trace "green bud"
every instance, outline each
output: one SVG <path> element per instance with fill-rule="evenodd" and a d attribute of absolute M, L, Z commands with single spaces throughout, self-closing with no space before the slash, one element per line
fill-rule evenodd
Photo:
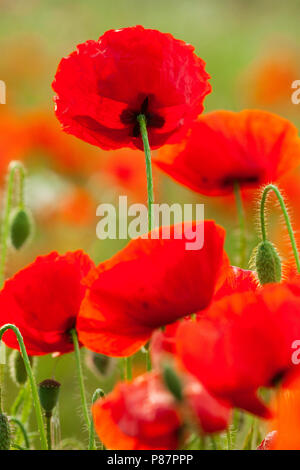
<path fill-rule="evenodd" d="M 26 382 L 27 378 L 27 373 L 23 359 L 19 351 L 17 350 L 13 350 L 10 355 L 9 358 L 9 366 L 10 374 L 11 378 L 15 384 L 20 386 L 24 384 Z M 33 357 L 29 355 L 29 359 L 31 366 L 33 363 Z"/>
<path fill-rule="evenodd" d="M 21 248 L 28 239 L 32 231 L 32 220 L 30 215 L 28 211 L 24 209 L 17 209 L 12 212 L 10 223 L 10 232 L 11 242 L 14 248 L 18 250 Z"/>
<path fill-rule="evenodd" d="M 174 370 L 170 365 L 166 364 L 164 364 L 163 368 L 163 372 L 162 374 L 164 382 L 169 391 L 170 391 L 177 401 L 182 401 L 183 397 L 182 389 L 182 385 L 180 380 L 178 376 Z"/>
<path fill-rule="evenodd" d="M 11 436 L 9 424 L 8 419 L 6 415 L 2 413 L 0 413 L 0 450 L 9 450 L 10 448 Z"/>
<path fill-rule="evenodd" d="M 272 243 L 266 240 L 260 243 L 257 248 L 255 260 L 257 274 L 261 285 L 268 283 L 273 283 L 281 281 L 281 261 L 276 249 Z"/>
<path fill-rule="evenodd" d="M 105 393 L 101 388 L 97 388 L 94 393 L 92 397 L 92 403 L 94 404 L 98 399 L 103 398 L 105 397 Z"/>
<path fill-rule="evenodd" d="M 42 407 L 46 413 L 51 415 L 52 412 L 57 403 L 61 384 L 53 379 L 47 379 L 43 381 L 38 385 L 38 390 L 40 401 Z"/>

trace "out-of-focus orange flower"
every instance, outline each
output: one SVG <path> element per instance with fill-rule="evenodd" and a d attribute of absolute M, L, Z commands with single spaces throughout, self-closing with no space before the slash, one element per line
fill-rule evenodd
<path fill-rule="evenodd" d="M 87 225 L 91 223 L 95 218 L 96 210 L 96 203 L 88 191 L 81 187 L 75 187 L 61 200 L 57 209 L 56 214 L 56 219 L 68 224 L 75 225 Z"/>
<path fill-rule="evenodd" d="M 279 391 L 274 404 L 274 412 L 275 418 L 272 423 L 271 427 L 277 431 L 272 447 L 277 450 L 300 450 L 300 376 L 299 373 L 290 378 L 286 384 Z"/>
<path fill-rule="evenodd" d="M 24 126 L 28 135 L 30 146 L 27 157 L 28 161 L 39 158 L 39 160 L 43 158 L 48 159 L 53 167 L 57 170 L 81 176 L 88 175 L 98 170 L 100 166 L 100 152 L 92 146 L 79 141 L 72 136 L 68 136 L 62 131 L 60 125 L 53 114 L 41 111 L 25 116 Z"/>
<path fill-rule="evenodd" d="M 255 106 L 265 106 L 269 107 L 282 106 L 286 107 L 291 105 L 291 95 L 292 91 L 291 87 L 292 83 L 300 77 L 299 55 L 290 47 L 273 47 L 265 51 L 256 59 L 243 76 L 243 90 L 246 90 L 247 99 Z"/>
<path fill-rule="evenodd" d="M 11 111 L 2 111 L 3 106 L 2 105 L 0 116 L 0 178 L 3 183 L 4 174 L 5 176 L 10 161 L 15 159 L 22 160 L 28 148 L 28 139 L 21 125 L 20 119 Z"/>
<path fill-rule="evenodd" d="M 298 165 L 300 161 L 300 141 L 297 128 L 289 121 L 269 112 L 254 110 L 245 110 L 237 113 L 229 111 L 216 111 L 199 116 L 197 121 L 193 124 L 186 138 L 179 144 L 166 146 L 159 150 L 157 155 L 154 159 L 156 165 L 177 181 L 195 191 L 199 193 L 214 196 L 232 194 L 235 182 L 242 188 L 257 188 L 263 184 L 275 182 L 287 172 Z"/>
<path fill-rule="evenodd" d="M 106 157 L 103 161 L 100 175 L 108 185 L 112 186 L 121 193 L 125 193 L 135 201 L 140 202 L 146 201 L 147 196 L 146 181 L 146 173 L 144 153 L 139 150 L 124 149 L 117 150 L 106 152 Z M 158 173 L 154 168 L 153 177 L 155 181 L 155 191 L 157 194 L 158 186 Z"/>

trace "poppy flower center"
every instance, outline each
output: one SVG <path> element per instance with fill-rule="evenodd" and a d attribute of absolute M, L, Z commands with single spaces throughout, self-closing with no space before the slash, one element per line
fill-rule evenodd
<path fill-rule="evenodd" d="M 140 137 L 140 127 L 137 118 L 141 113 L 145 116 L 148 128 L 162 128 L 165 122 L 164 118 L 157 114 L 149 111 L 149 97 L 146 97 L 143 101 L 139 109 L 134 109 L 128 108 L 122 111 L 120 118 L 121 122 L 126 125 L 132 125 L 133 127 L 132 133 L 133 137 Z"/>

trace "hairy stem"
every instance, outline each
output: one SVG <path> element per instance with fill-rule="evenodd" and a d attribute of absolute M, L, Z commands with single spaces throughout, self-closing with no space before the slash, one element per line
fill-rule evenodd
<path fill-rule="evenodd" d="M 44 427 L 43 420 L 42 411 L 39 399 L 38 394 L 36 383 L 32 371 L 30 363 L 23 339 L 19 329 L 15 325 L 7 324 L 2 326 L 0 330 L 0 342 L 3 335 L 7 330 L 11 329 L 15 334 L 17 338 L 24 363 L 28 377 L 31 388 L 32 395 L 35 409 L 37 422 L 40 435 L 41 446 L 43 450 L 47 450 L 47 442 Z"/>

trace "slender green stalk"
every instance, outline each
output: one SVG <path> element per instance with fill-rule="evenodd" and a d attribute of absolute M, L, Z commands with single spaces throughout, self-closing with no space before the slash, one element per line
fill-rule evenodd
<path fill-rule="evenodd" d="M 78 376 L 79 382 L 80 391 L 82 406 L 83 413 L 86 424 L 88 429 L 90 429 L 90 421 L 87 402 L 86 397 L 84 383 L 83 374 L 80 355 L 80 351 L 77 333 L 75 329 L 72 329 L 71 332 L 72 339 L 74 346 L 74 350 L 76 362 Z"/>
<path fill-rule="evenodd" d="M 43 450 L 47 450 L 47 442 L 44 428 L 42 412 L 40 403 L 36 384 L 35 379 L 33 375 L 30 363 L 24 343 L 23 338 L 18 328 L 14 325 L 10 324 L 6 324 L 0 328 L 0 342 L 3 335 L 7 330 L 11 329 L 15 334 L 17 338 L 24 363 L 30 384 L 36 415 L 37 422 L 40 435 L 41 445 Z"/>
<path fill-rule="evenodd" d="M 26 384 L 24 386 L 24 394 L 23 405 L 21 414 L 20 418 L 23 423 L 28 423 L 29 419 L 32 409 L 32 400 L 31 389 L 29 381 L 27 380 Z M 20 432 L 16 432 L 15 443 L 20 444 L 22 436 Z"/>
<path fill-rule="evenodd" d="M 52 450 L 52 446 L 51 431 L 51 424 L 52 412 L 45 414 L 46 426 L 47 442 L 48 446 L 48 450 Z"/>
<path fill-rule="evenodd" d="M 14 417 L 10 417 L 10 422 L 15 423 L 19 428 L 23 436 L 25 445 L 28 450 L 30 448 L 30 444 L 26 429 L 25 428 L 22 422 L 18 419 Z"/>
<path fill-rule="evenodd" d="M 125 380 L 130 381 L 132 380 L 132 357 L 126 357 L 124 358 L 125 374 Z"/>
<path fill-rule="evenodd" d="M 152 206 L 154 202 L 153 181 L 152 168 L 151 155 L 151 151 L 149 143 L 147 128 L 147 124 L 145 115 L 139 114 L 137 118 L 139 124 L 144 148 L 146 167 L 147 186 L 148 202 L 148 227 L 149 233 L 154 227 L 154 217 L 153 210 Z M 146 367 L 147 371 L 151 371 L 151 362 L 149 348 L 147 348 L 146 353 Z"/>
<path fill-rule="evenodd" d="M 241 267 L 245 267 L 246 263 L 246 247 L 247 249 L 246 236 L 245 215 L 241 196 L 240 189 L 238 182 L 234 182 L 234 191 L 236 203 L 238 219 L 239 223 L 240 235 L 240 263 Z"/>
<path fill-rule="evenodd" d="M 25 386 L 21 386 L 19 390 L 19 392 L 14 402 L 11 407 L 10 411 L 10 415 L 13 416 L 17 415 L 18 412 L 24 400 L 25 392 Z"/>
<path fill-rule="evenodd" d="M 92 418 L 90 422 L 89 437 L 89 445 L 88 450 L 97 450 L 96 444 L 95 441 L 95 432 L 93 420 Z M 92 399 L 92 404 L 94 404 L 99 398 L 103 398 L 104 397 L 104 393 L 102 389 L 98 388 L 97 388 L 94 393 Z M 100 445 L 102 451 L 103 449 L 103 443 L 101 441 Z"/>
<path fill-rule="evenodd" d="M 148 227 L 150 232 L 153 228 L 154 223 L 153 216 L 152 206 L 154 202 L 153 185 L 152 167 L 151 158 L 151 153 L 148 136 L 146 118 L 144 114 L 140 114 L 137 118 L 139 124 L 144 148 L 146 167 L 147 186 L 148 200 Z"/>
<path fill-rule="evenodd" d="M 262 196 L 260 207 L 260 213 L 261 229 L 262 237 L 263 241 L 266 241 L 267 237 L 265 218 L 265 207 L 267 196 L 270 191 L 274 192 L 279 202 L 282 211 L 284 216 L 285 221 L 289 235 L 295 259 L 298 273 L 300 273 L 300 262 L 299 255 L 295 238 L 294 234 L 288 213 L 284 200 L 278 188 L 274 184 L 270 184 L 265 187 Z"/>
<path fill-rule="evenodd" d="M 9 235 L 9 231 L 10 215 L 12 207 L 12 201 L 14 193 L 14 181 L 16 172 L 19 172 L 18 202 L 18 206 L 21 210 L 24 205 L 24 191 L 25 169 L 21 162 L 14 161 L 10 163 L 8 171 L 8 181 L 7 186 L 3 220 L 2 224 L 1 239 L 0 269 L 0 287 L 2 287 L 4 280 L 4 276 L 6 260 L 8 244 Z"/>
<path fill-rule="evenodd" d="M 229 428 L 227 428 L 226 431 L 227 436 L 227 440 L 228 450 L 231 450 L 232 448 L 232 442 L 231 433 Z"/>

